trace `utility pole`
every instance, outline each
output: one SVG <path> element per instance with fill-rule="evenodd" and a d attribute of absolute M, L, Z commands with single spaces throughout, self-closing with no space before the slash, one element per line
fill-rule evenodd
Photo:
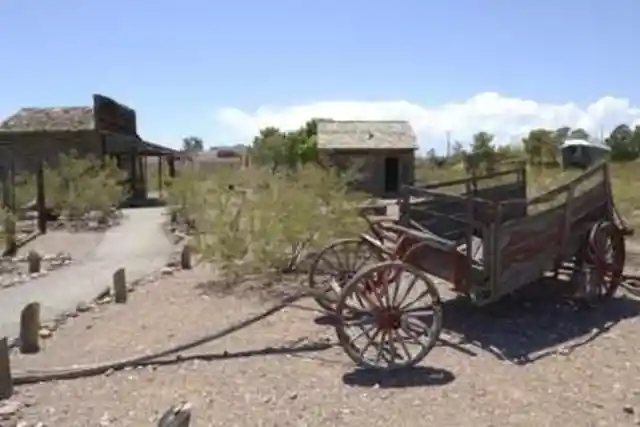
<path fill-rule="evenodd" d="M 450 158 L 451 152 L 451 145 L 450 141 L 451 131 L 447 131 L 446 134 L 446 157 L 449 158 Z"/>

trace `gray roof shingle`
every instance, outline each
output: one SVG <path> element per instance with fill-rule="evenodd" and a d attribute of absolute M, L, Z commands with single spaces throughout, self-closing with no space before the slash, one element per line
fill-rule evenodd
<path fill-rule="evenodd" d="M 365 149 L 417 149 L 417 137 L 410 124 L 405 121 L 349 121 L 319 120 L 317 141 L 319 149 L 336 150 Z"/>
<path fill-rule="evenodd" d="M 94 121 L 93 108 L 89 107 L 53 107 L 49 108 L 23 108 L 0 124 L 0 132 L 35 132 L 58 131 L 67 131 L 90 130 L 94 129 Z"/>

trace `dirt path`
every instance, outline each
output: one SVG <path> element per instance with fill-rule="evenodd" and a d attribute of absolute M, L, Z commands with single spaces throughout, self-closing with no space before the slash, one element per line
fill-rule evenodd
<path fill-rule="evenodd" d="M 40 302 L 43 322 L 49 321 L 66 311 L 73 310 L 79 302 L 92 300 L 111 283 L 113 273 L 117 268 L 125 267 L 129 281 L 136 280 L 163 266 L 166 262 L 173 248 L 162 229 L 163 211 L 162 208 L 128 209 L 123 212 L 124 216 L 122 224 L 107 231 L 102 239 L 84 253 L 82 259 L 70 266 L 53 272 L 49 275 L 0 291 L 0 336 L 17 336 L 20 312 L 25 305 L 34 301 Z M 60 250 L 65 250 L 64 241 L 59 240 L 55 242 L 61 245 Z"/>
<path fill-rule="evenodd" d="M 183 354 L 184 360 L 197 353 L 201 357 L 171 365 L 140 368 L 84 379 L 20 387 L 15 400 L 28 404 L 24 411 L 25 421 L 63 427 L 95 425 L 132 426 L 150 425 L 167 407 L 184 399 L 194 404 L 194 426 L 327 426 L 331 425 L 476 427 L 481 426 L 640 426 L 640 367 L 636 359 L 640 347 L 639 326 L 640 303 L 618 298 L 593 311 L 578 311 L 561 302 L 534 298 L 523 303 L 507 302 L 491 310 L 477 310 L 457 302 L 446 303 L 443 343 L 434 349 L 422 366 L 407 375 L 381 376 L 357 370 L 339 348 L 264 356 L 264 349 L 285 345 L 324 344 L 336 342 L 331 327 L 315 324 L 318 314 L 295 306 L 232 336 Z M 116 359 L 163 348 L 216 330 L 264 309 L 265 302 L 236 296 L 217 296 L 196 285 L 213 277 L 213 273 L 202 266 L 139 288 L 126 306 L 102 306 L 73 320 L 59 331 L 38 356 L 15 356 L 12 361 L 15 370 L 46 368 Z M 225 360 L 212 360 L 227 352 Z M 309 301 L 302 307 L 315 308 Z"/>

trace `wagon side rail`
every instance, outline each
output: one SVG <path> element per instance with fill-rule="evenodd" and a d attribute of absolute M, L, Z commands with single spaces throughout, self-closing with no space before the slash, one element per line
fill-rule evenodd
<path fill-rule="evenodd" d="M 607 219 L 612 219 L 612 198 L 607 163 L 601 163 L 578 177 L 541 195 L 529 200 L 511 200 L 500 203 L 499 210 L 510 204 L 523 204 L 530 210 L 537 205 L 558 201 L 557 205 L 526 217 L 505 222 L 495 228 L 494 244 L 491 256 L 493 265 L 490 280 L 490 294 L 486 302 L 493 301 L 527 284 L 535 281 L 557 265 L 561 260 L 572 256 L 579 248 L 588 229 L 596 222 Z M 586 185 L 582 192 L 577 191 L 581 185 Z M 588 182 L 592 178 L 596 182 Z"/>
<path fill-rule="evenodd" d="M 472 175 L 462 178 L 446 181 L 437 182 L 428 184 L 420 184 L 412 186 L 418 189 L 429 190 L 441 190 L 445 188 L 459 185 L 463 185 L 467 188 L 478 188 L 479 183 L 501 177 L 506 177 L 512 175 L 516 176 L 516 180 L 526 180 L 526 168 L 524 162 L 517 167 L 508 169 L 502 171 L 498 171 L 482 175 Z"/>

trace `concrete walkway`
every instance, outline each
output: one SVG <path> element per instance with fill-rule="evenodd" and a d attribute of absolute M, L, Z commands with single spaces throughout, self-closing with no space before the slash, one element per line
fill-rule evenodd
<path fill-rule="evenodd" d="M 92 253 L 78 263 L 52 272 L 47 275 L 11 288 L 0 290 L 0 336 L 7 336 L 11 339 L 18 335 L 20 314 L 23 307 L 30 302 L 39 302 L 41 306 L 41 321 L 46 322 L 67 311 L 73 310 L 79 301 L 90 301 L 111 284 L 113 272 L 120 267 L 125 267 L 128 283 L 137 280 L 163 267 L 168 260 L 173 248 L 162 229 L 162 208 L 142 208 L 123 210 L 124 217 L 120 225 L 107 231 L 104 238 Z"/>

